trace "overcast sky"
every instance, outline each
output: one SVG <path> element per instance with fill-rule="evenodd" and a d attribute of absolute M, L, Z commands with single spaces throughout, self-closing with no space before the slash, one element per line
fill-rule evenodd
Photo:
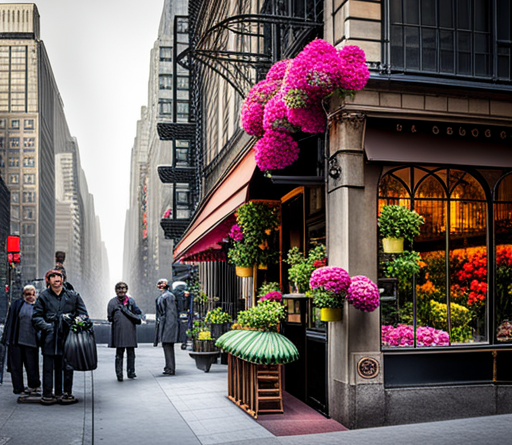
<path fill-rule="evenodd" d="M 140 116 L 141 106 L 147 105 L 150 52 L 158 35 L 158 27 L 165 0 L 37 0 L 36 4 L 40 15 L 41 37 L 45 45 L 64 105 L 64 109 L 71 135 L 77 138 L 83 168 L 87 178 L 90 193 L 94 194 L 96 214 L 100 217 L 102 236 L 108 251 L 112 284 L 122 279 L 122 257 L 123 253 L 125 214 L 128 206 L 131 150 L 136 132 L 136 123 Z M 30 1 L 2 1 L 6 3 L 30 3 Z"/>

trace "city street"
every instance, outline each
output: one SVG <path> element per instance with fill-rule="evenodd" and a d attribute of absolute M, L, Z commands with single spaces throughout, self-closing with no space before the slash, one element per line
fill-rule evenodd
<path fill-rule="evenodd" d="M 163 350 L 143 343 L 137 350 L 136 367 L 137 376 L 135 380 L 125 379 L 122 383 L 116 380 L 114 369 L 114 350 L 98 345 L 99 367 L 95 372 L 75 372 L 74 394 L 81 402 L 71 406 L 30 404 L 18 404 L 10 383 L 10 375 L 6 372 L 3 384 L 0 388 L 0 445 L 53 444 L 146 444 L 207 445 L 211 444 L 254 445 L 344 444 L 355 445 L 373 443 L 394 445 L 425 444 L 439 445 L 450 444 L 476 445 L 494 443 L 509 443 L 512 436 L 512 415 L 486 417 L 320 434 L 276 437 L 226 398 L 227 366 L 214 364 L 209 373 L 199 371 L 186 351 L 176 348 L 177 367 L 176 376 L 162 376 Z"/>

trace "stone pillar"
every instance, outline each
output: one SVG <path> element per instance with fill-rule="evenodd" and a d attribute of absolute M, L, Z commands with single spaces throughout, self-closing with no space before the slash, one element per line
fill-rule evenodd
<path fill-rule="evenodd" d="M 365 165 L 364 145 L 365 115 L 358 113 L 341 111 L 334 115 L 329 122 L 327 205 L 327 248 L 329 265 L 343 267 L 351 275 L 365 275 L 377 282 L 377 187 L 380 171 L 380 167 Z M 380 336 L 379 311 L 364 313 L 345 303 L 343 322 L 329 323 L 329 415 L 350 428 L 357 428 L 382 425 L 384 412 L 384 395 L 382 383 L 382 358 L 380 352 Z M 362 376 L 357 371 L 361 369 Z"/>

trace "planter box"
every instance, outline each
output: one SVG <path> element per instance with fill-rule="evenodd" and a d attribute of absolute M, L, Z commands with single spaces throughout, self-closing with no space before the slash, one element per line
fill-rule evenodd
<path fill-rule="evenodd" d="M 282 365 L 259 365 L 251 363 L 229 354 L 228 357 L 228 398 L 242 409 L 255 418 L 260 414 L 271 413 L 283 413 L 282 386 Z"/>

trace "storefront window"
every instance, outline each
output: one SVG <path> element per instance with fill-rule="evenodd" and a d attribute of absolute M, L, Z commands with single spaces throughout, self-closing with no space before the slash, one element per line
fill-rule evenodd
<path fill-rule="evenodd" d="M 501 343 L 508 343 L 512 342 L 512 176 L 508 175 L 498 185 L 496 191 L 494 207 L 494 215 L 496 246 L 496 331 L 496 342 Z"/>
<path fill-rule="evenodd" d="M 384 204 L 396 204 L 411 208 L 424 217 L 426 223 L 421 226 L 421 233 L 402 254 L 380 254 L 380 287 L 388 289 L 381 304 L 383 347 L 425 347 L 483 343 L 488 342 L 487 314 L 488 310 L 487 216 L 488 212 L 487 199 L 482 184 L 473 176 L 463 170 L 415 168 L 410 167 L 389 172 L 382 178 L 379 189 L 379 212 Z"/>

